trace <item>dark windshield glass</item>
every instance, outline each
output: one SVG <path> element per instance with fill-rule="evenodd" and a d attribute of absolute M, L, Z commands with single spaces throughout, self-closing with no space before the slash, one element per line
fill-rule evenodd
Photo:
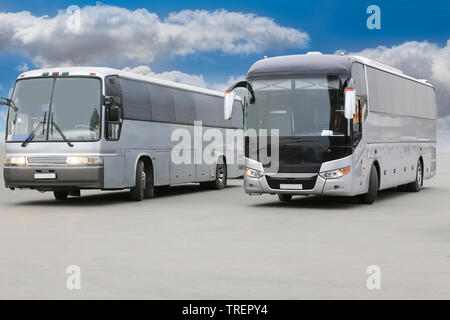
<path fill-rule="evenodd" d="M 17 116 L 14 110 L 10 108 L 7 129 L 7 141 L 23 141 L 46 116 L 46 124 L 36 134 L 31 141 L 63 141 L 61 134 L 56 131 L 52 121 L 57 124 L 68 139 L 74 141 L 91 141 L 98 140 L 100 136 L 101 112 L 101 84 L 99 79 L 89 78 L 40 78 L 17 81 L 12 99 L 18 107 Z"/>
<path fill-rule="evenodd" d="M 256 100 L 254 104 L 246 104 L 246 129 L 278 129 L 281 137 L 300 136 L 346 136 L 348 131 L 348 122 L 344 116 L 344 107 L 341 81 L 338 76 L 317 76 L 300 78 L 260 80 L 250 81 L 254 91 Z M 249 96 L 245 101 L 250 101 Z"/>

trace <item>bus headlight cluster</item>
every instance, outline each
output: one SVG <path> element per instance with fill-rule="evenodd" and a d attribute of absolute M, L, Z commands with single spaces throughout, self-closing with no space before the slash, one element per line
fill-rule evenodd
<path fill-rule="evenodd" d="M 26 166 L 27 162 L 26 157 L 24 156 L 14 156 L 5 159 L 5 166 Z"/>
<path fill-rule="evenodd" d="M 66 164 L 69 166 L 74 166 L 93 165 L 101 165 L 103 164 L 103 160 L 99 157 L 78 156 L 77 156 L 68 156 L 66 159 Z"/>
<path fill-rule="evenodd" d="M 246 175 L 252 178 L 261 178 L 264 174 L 263 172 L 249 168 L 245 168 L 244 171 Z"/>
<path fill-rule="evenodd" d="M 350 171 L 350 166 L 347 167 L 334 170 L 326 171 L 322 172 L 319 174 L 322 178 L 327 179 L 335 179 L 343 176 L 349 173 Z"/>

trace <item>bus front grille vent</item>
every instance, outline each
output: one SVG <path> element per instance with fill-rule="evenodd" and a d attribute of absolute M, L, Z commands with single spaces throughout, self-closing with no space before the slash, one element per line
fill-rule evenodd
<path fill-rule="evenodd" d="M 66 165 L 66 157 L 28 157 L 27 160 L 29 165 L 32 166 L 59 166 Z"/>

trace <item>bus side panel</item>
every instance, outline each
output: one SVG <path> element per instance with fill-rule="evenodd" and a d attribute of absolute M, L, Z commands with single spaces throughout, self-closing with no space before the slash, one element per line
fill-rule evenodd
<path fill-rule="evenodd" d="M 166 123 L 161 123 L 130 120 L 124 120 L 120 139 L 120 143 L 125 147 L 125 175 L 126 187 L 132 187 L 135 183 L 135 173 L 137 161 L 140 156 L 149 156 L 154 166 L 154 176 L 156 185 L 169 185 L 170 170 L 169 167 L 171 144 L 170 140 L 172 131 L 171 125 Z"/>
<path fill-rule="evenodd" d="M 380 176 L 380 189 L 384 189 L 411 182 L 415 180 L 416 165 L 421 156 L 424 163 L 424 178 L 429 178 L 434 174 L 432 166 L 433 150 L 435 147 L 435 120 L 415 117 L 402 116 L 390 114 L 374 112 L 370 112 L 365 124 L 365 131 L 367 142 L 369 146 L 368 151 L 371 158 L 378 161 L 381 169 Z"/>
<path fill-rule="evenodd" d="M 104 162 L 104 182 L 103 189 L 120 189 L 126 187 L 124 176 L 125 178 L 124 169 L 124 159 L 123 155 L 118 155 L 114 156 L 106 156 L 103 158 Z"/>

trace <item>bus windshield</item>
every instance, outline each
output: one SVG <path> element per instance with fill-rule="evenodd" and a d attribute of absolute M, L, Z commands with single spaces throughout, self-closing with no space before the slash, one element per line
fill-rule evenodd
<path fill-rule="evenodd" d="M 31 137 L 30 141 L 46 141 L 59 142 L 64 141 L 63 134 L 69 141 L 95 141 L 100 139 L 101 115 L 101 80 L 96 78 L 66 77 L 68 78 L 42 78 L 26 79 L 17 81 L 12 98 L 18 110 L 10 107 L 7 126 L 7 142 L 23 142 L 38 125 L 40 129 Z"/>
<path fill-rule="evenodd" d="M 282 79 L 254 80 L 249 82 L 254 90 L 255 98 L 255 104 L 246 103 L 245 124 L 245 129 L 267 129 L 269 134 L 271 129 L 278 129 L 280 137 L 311 136 L 347 136 L 349 128 L 347 120 L 344 115 L 344 103 L 342 85 L 342 81 L 338 76 L 332 75 Z M 250 96 L 247 96 L 246 101 L 250 101 Z"/>

